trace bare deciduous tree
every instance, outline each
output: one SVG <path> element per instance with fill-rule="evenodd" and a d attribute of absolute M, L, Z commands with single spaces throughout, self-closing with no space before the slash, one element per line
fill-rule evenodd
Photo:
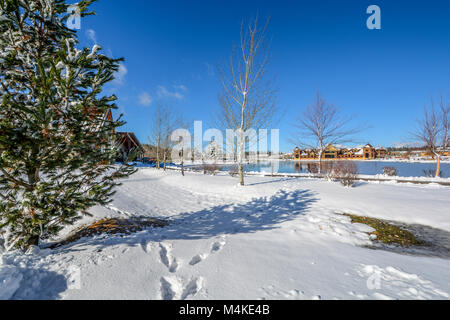
<path fill-rule="evenodd" d="M 417 121 L 417 128 L 413 135 L 414 137 L 424 144 L 433 157 L 436 157 L 437 163 L 435 177 L 439 177 L 441 155 L 438 150 L 441 136 L 445 129 L 444 128 L 446 125 L 448 130 L 448 112 L 441 99 L 441 110 L 439 111 L 435 108 L 433 100 L 432 98 L 430 107 L 425 106 L 424 109 L 423 117 Z M 442 139 L 443 145 L 446 145 L 448 138 L 448 131 L 443 135 L 444 138 Z"/>
<path fill-rule="evenodd" d="M 301 146 L 318 150 L 319 162 L 319 174 L 321 172 L 323 152 L 329 145 L 349 143 L 354 141 L 352 137 L 363 129 L 361 127 L 351 126 L 353 120 L 353 116 L 344 116 L 337 107 L 327 103 L 323 97 L 317 92 L 315 102 L 307 107 L 294 125 L 297 130 L 292 141 Z"/>
<path fill-rule="evenodd" d="M 245 155 L 245 140 L 249 143 L 255 143 L 257 130 L 268 126 L 273 120 L 277 111 L 274 101 L 274 90 L 272 82 L 265 78 L 269 59 L 269 46 L 265 36 L 269 22 L 269 18 L 264 25 L 260 27 L 258 17 L 251 22 L 247 26 L 243 23 L 241 27 L 241 39 L 239 48 L 233 48 L 229 62 L 225 68 L 219 66 L 218 71 L 223 88 L 222 92 L 219 94 L 220 112 L 216 120 L 219 127 L 234 130 L 237 135 L 237 143 L 236 148 L 239 178 L 239 183 L 244 186 L 243 163 Z M 234 145 L 234 137 L 232 141 L 226 141 L 227 144 Z"/>
<path fill-rule="evenodd" d="M 441 119 L 442 125 L 442 145 L 444 152 L 445 150 L 446 152 L 449 147 L 449 138 L 450 118 L 450 103 L 445 103 L 442 95 L 441 93 L 440 104 Z"/>
<path fill-rule="evenodd" d="M 181 118 L 175 114 L 171 105 L 167 105 L 163 110 L 163 130 L 163 168 L 165 172 L 166 167 L 169 156 L 171 153 L 171 149 L 175 142 L 171 140 L 171 135 L 173 131 L 181 126 Z"/>
<path fill-rule="evenodd" d="M 161 153 L 162 139 L 162 130 L 163 120 L 162 109 L 164 109 L 164 106 L 160 103 L 158 103 L 154 112 L 151 125 L 151 134 L 148 138 L 148 140 L 149 144 L 154 146 L 156 149 L 156 160 L 157 164 L 156 165 L 159 170 L 160 168 Z"/>
<path fill-rule="evenodd" d="M 150 144 L 154 145 L 156 148 L 156 154 L 157 168 L 160 169 L 160 162 L 162 161 L 164 170 L 166 170 L 166 163 L 168 160 L 171 152 L 171 148 L 174 143 L 171 139 L 172 132 L 176 129 L 183 126 L 181 116 L 174 112 L 172 106 L 167 103 L 158 103 L 153 116 L 152 123 L 151 135 L 148 139 Z"/>

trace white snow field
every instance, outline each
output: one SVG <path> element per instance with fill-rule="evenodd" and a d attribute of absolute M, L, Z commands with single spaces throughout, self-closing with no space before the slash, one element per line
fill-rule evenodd
<path fill-rule="evenodd" d="M 106 217 L 148 216 L 169 219 L 169 227 L 153 228 L 130 235 L 112 235 L 82 239 L 54 250 L 35 248 L 25 255 L 16 251 L 3 253 L 0 264 L 0 299 L 315 299 L 450 299 L 450 259 L 408 255 L 362 247 L 371 243 L 368 234 L 372 229 L 364 224 L 351 224 L 350 219 L 340 214 L 349 213 L 429 226 L 450 232 L 450 186 L 374 183 L 361 182 L 354 188 L 343 187 L 338 182 L 301 178 L 277 178 L 253 176 L 246 177 L 246 187 L 237 186 L 237 180 L 225 173 L 215 176 L 187 172 L 185 178 L 175 171 L 166 172 L 141 167 L 138 172 L 120 185 L 111 206 L 92 208 L 93 216 L 80 221 L 79 225 Z M 73 226 L 65 229 L 61 238 L 72 230 Z"/>

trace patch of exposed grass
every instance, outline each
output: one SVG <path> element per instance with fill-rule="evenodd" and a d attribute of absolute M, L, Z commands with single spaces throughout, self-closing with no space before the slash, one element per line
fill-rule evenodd
<path fill-rule="evenodd" d="M 106 218 L 95 222 L 89 225 L 80 227 L 65 239 L 51 246 L 51 248 L 54 248 L 74 242 L 82 238 L 87 237 L 104 234 L 129 234 L 141 231 L 149 227 L 163 227 L 167 225 L 167 221 L 146 217 L 134 217 L 128 219 L 110 218 Z"/>
<path fill-rule="evenodd" d="M 392 224 L 389 223 L 384 220 L 379 219 L 360 216 L 349 214 L 343 214 L 346 216 L 350 217 L 352 223 L 360 223 L 365 224 L 371 227 L 376 230 L 368 234 L 372 235 L 376 235 L 376 240 L 383 243 L 388 244 L 395 244 L 400 245 L 404 247 L 413 246 L 422 246 L 427 244 L 423 241 L 416 238 L 412 233 Z"/>

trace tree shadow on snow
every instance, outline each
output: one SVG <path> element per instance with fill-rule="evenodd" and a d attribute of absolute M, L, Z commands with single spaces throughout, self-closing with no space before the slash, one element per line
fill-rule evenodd
<path fill-rule="evenodd" d="M 190 240 L 211 238 L 220 235 L 258 232 L 277 228 L 279 224 L 292 220 L 303 214 L 310 205 L 317 200 L 314 194 L 308 190 L 297 190 L 292 192 L 281 191 L 271 197 L 258 198 L 243 204 L 232 204 L 220 205 L 194 212 L 187 212 L 176 216 L 169 220 L 168 226 L 161 228 L 151 228 L 135 234 L 120 236 L 108 236 L 101 238 L 84 238 L 74 243 L 60 248 L 59 250 L 78 251 L 88 246 L 104 247 L 113 245 L 124 244 L 135 246 L 144 238 L 149 241 L 174 240 Z"/>
<path fill-rule="evenodd" d="M 60 298 L 60 294 L 68 289 L 67 279 L 62 275 L 53 271 L 40 269 L 22 268 L 18 268 L 23 277 L 20 283 L 20 286 L 11 298 L 11 300 L 52 300 Z"/>
<path fill-rule="evenodd" d="M 248 184 L 248 186 L 253 186 L 257 185 L 266 184 L 282 182 L 289 181 L 294 179 L 296 178 L 281 178 L 279 179 L 273 179 L 265 181 L 259 182 Z"/>

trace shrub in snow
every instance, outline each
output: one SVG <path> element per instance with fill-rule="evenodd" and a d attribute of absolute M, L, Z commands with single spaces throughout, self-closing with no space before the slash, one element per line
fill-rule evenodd
<path fill-rule="evenodd" d="M 432 169 L 425 170 L 424 168 L 423 173 L 423 175 L 426 177 L 432 178 L 436 177 L 436 171 Z M 442 177 L 442 171 L 439 171 L 438 177 Z"/>
<path fill-rule="evenodd" d="M 238 167 L 236 166 L 232 166 L 229 170 L 228 172 L 230 176 L 235 177 L 238 175 Z"/>
<path fill-rule="evenodd" d="M 389 176 L 397 176 L 398 173 L 396 168 L 394 167 L 383 167 L 382 170 L 383 170 L 383 174 Z"/>
<path fill-rule="evenodd" d="M 332 180 L 334 175 L 333 171 L 334 167 L 334 162 L 332 161 L 326 161 L 321 164 L 321 172 L 325 174 L 328 180 Z"/>
<path fill-rule="evenodd" d="M 205 174 L 216 175 L 216 173 L 220 171 L 222 167 L 214 163 L 212 164 L 206 164 L 206 163 L 202 165 L 204 175 Z"/>
<path fill-rule="evenodd" d="M 338 161 L 334 166 L 332 170 L 332 178 L 337 180 L 341 182 L 344 186 L 348 186 L 350 187 L 354 185 L 356 181 L 357 175 L 358 177 L 358 171 L 357 167 L 355 163 L 351 161 Z"/>
<path fill-rule="evenodd" d="M 102 96 L 102 87 L 113 79 L 114 73 L 118 71 L 120 59 L 113 59 L 99 53 L 100 48 L 78 48 L 77 34 L 66 27 L 68 5 L 64 0 L 52 1 L 29 0 L 25 1 L 0 1 L 0 219 L 0 233 L 5 231 L 8 249 L 13 246 L 23 248 L 38 244 L 40 239 L 57 234 L 64 225 L 73 223 L 93 205 L 108 203 L 118 178 L 127 176 L 135 170 L 127 166 L 113 166 L 116 154 L 115 129 L 123 124 L 122 120 L 112 121 L 105 116 L 111 108 L 117 108 L 114 103 L 116 96 Z M 87 8 L 91 1 L 82 0 L 78 4 L 81 16 L 90 15 Z"/>
<path fill-rule="evenodd" d="M 318 165 L 315 163 L 308 163 L 307 166 L 307 172 L 313 174 L 317 174 L 319 172 Z"/>

